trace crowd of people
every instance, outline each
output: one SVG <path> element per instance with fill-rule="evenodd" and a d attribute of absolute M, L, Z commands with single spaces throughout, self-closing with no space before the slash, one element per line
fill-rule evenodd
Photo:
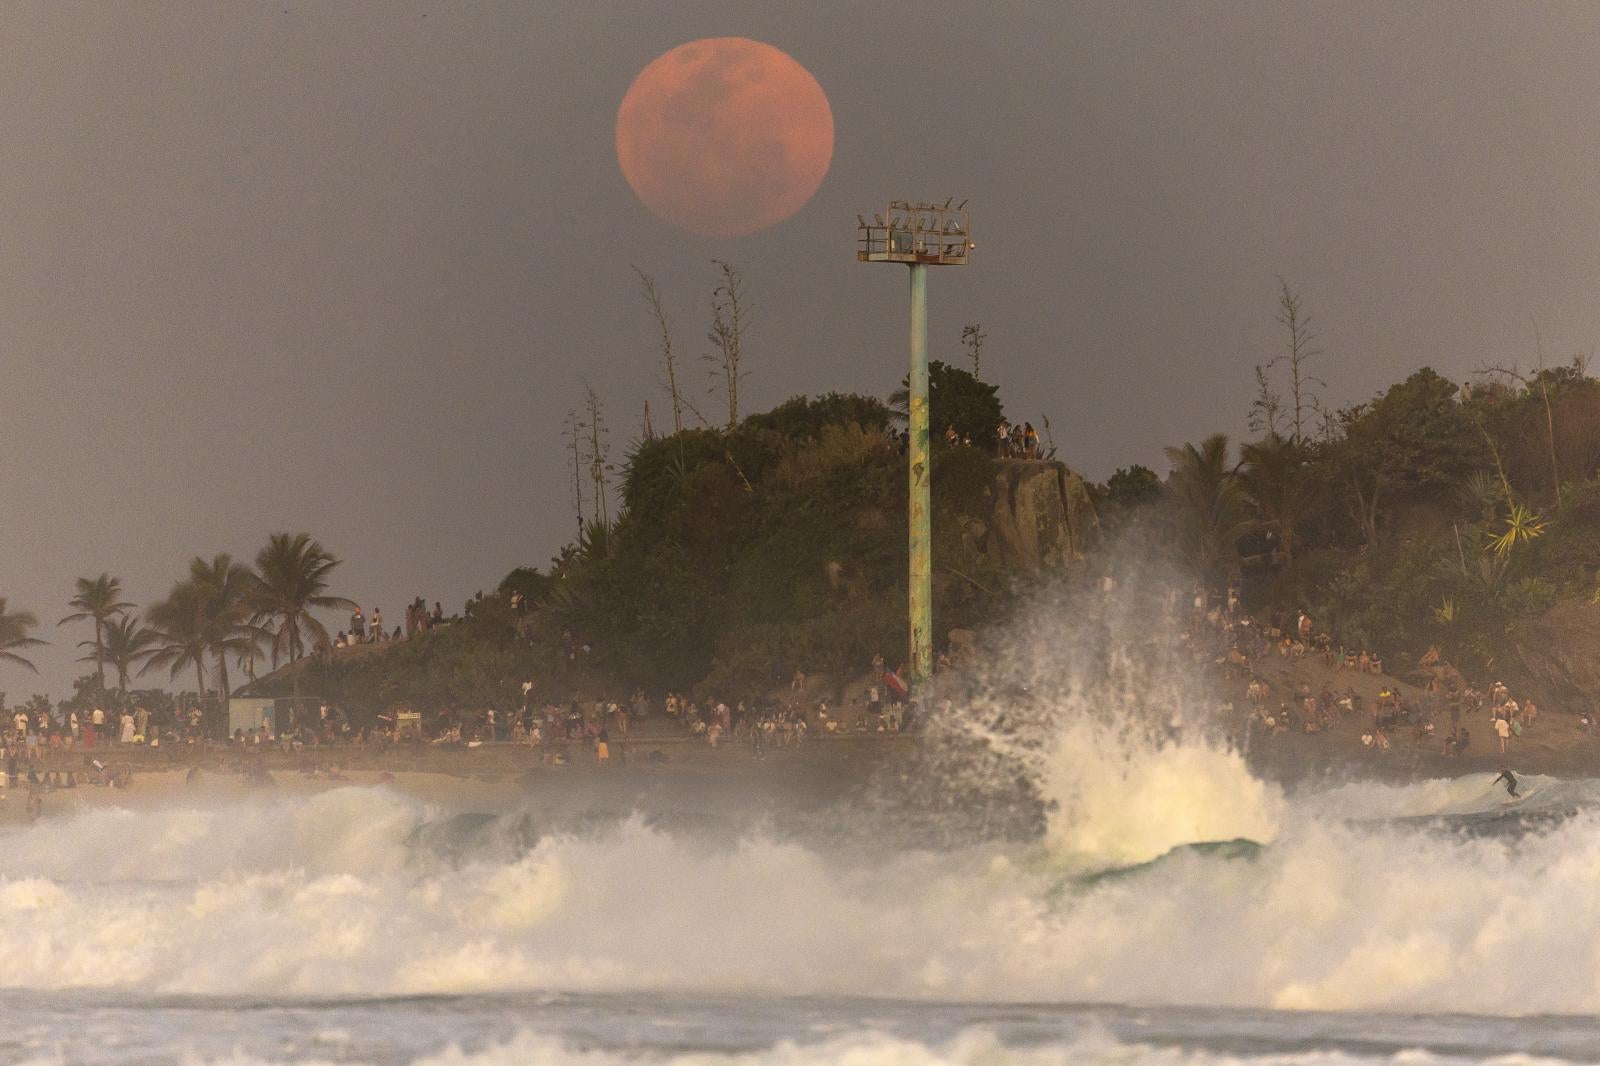
<path fill-rule="evenodd" d="M 348 630 L 339 630 L 332 644 L 336 649 L 409 638 L 447 624 L 441 604 L 436 601 L 430 613 L 423 598 L 419 597 L 406 607 L 404 626 L 396 626 L 391 633 L 387 630 L 380 607 L 374 605 L 370 617 L 365 615 L 359 606 L 351 613 Z"/>
<path fill-rule="evenodd" d="M 448 750 L 478 748 L 488 744 L 517 744 L 541 749 L 546 762 L 561 763 L 573 757 L 572 746 L 579 745 L 604 766 L 615 754 L 628 761 L 637 722 L 658 718 L 658 727 L 650 731 L 651 740 L 676 733 L 715 747 L 746 743 L 759 758 L 772 749 L 799 747 L 813 733 L 828 735 L 893 734 L 915 729 L 919 717 L 910 703 L 904 668 L 888 670 L 881 655 L 874 657 L 865 688 L 840 708 L 826 698 L 811 702 L 805 673 L 797 669 L 788 694 L 763 701 L 695 697 L 679 691 L 667 692 L 658 705 L 639 688 L 624 698 L 575 698 L 562 703 L 535 701 L 535 681 L 523 681 L 520 705 L 505 709 L 491 705 L 475 711 L 454 711 L 428 716 L 398 708 L 379 714 L 369 726 L 355 727 L 342 709 L 322 703 L 318 718 L 278 731 L 266 720 L 259 727 L 237 731 L 231 741 L 246 750 L 267 746 L 293 752 L 332 744 L 383 745 L 414 742 Z"/>
<path fill-rule="evenodd" d="M 20 708 L 7 712 L 10 720 L 4 740 L 5 750 L 29 762 L 37 761 L 47 752 L 78 748 L 92 749 L 126 745 L 137 745 L 155 747 L 193 743 L 205 737 L 204 715 L 200 707 L 176 708 L 165 712 L 149 710 L 140 704 L 109 711 L 97 705 L 87 711 L 61 707 L 31 710 Z"/>
<path fill-rule="evenodd" d="M 1194 622 L 1188 637 L 1222 668 L 1225 678 L 1248 681 L 1244 694 L 1250 709 L 1245 728 L 1250 735 L 1321 734 L 1346 721 L 1360 723 L 1360 745 L 1377 753 L 1392 750 L 1395 736 L 1407 731 L 1414 746 L 1438 745 L 1442 755 L 1460 758 L 1472 748 L 1472 722 L 1485 722 L 1500 754 L 1509 754 L 1513 743 L 1533 728 L 1541 713 L 1532 697 L 1518 701 L 1499 680 L 1481 689 L 1442 669 L 1436 649 L 1418 663 L 1430 676 L 1420 697 L 1408 698 L 1398 685 L 1384 680 L 1375 699 L 1365 699 L 1354 686 L 1336 681 L 1340 674 L 1385 676 L 1383 657 L 1368 648 L 1338 644 L 1330 633 L 1318 630 L 1310 616 L 1301 610 L 1293 621 L 1267 626 L 1239 610 L 1238 590 L 1231 588 L 1223 598 L 1196 591 L 1194 602 Z M 1286 661 L 1312 656 L 1335 676 L 1315 690 L 1309 681 L 1299 679 L 1290 691 L 1276 692 L 1260 671 L 1261 661 L 1274 655 Z M 1579 726 L 1589 730 L 1594 724 L 1587 714 Z"/>
<path fill-rule="evenodd" d="M 1032 460 L 1044 457 L 1039 435 L 1030 422 L 1012 423 L 1003 419 L 995 428 L 994 436 L 995 456 L 1003 459 Z M 954 424 L 947 424 L 942 436 L 946 443 L 953 446 L 971 446 L 975 443 L 970 432 L 964 433 L 958 431 Z"/>

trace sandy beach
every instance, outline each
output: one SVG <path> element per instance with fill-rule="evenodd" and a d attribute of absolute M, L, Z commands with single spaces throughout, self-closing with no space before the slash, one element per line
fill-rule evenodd
<path fill-rule="evenodd" d="M 610 765 L 598 766 L 592 751 L 572 743 L 562 762 L 548 761 L 545 751 L 507 742 L 447 750 L 431 745 L 388 747 L 337 746 L 289 753 L 273 750 L 242 754 L 231 748 L 183 748 L 171 753 L 134 746 L 52 753 L 34 766 L 42 778 L 54 772 L 59 783 L 72 772 L 77 786 L 46 791 L 43 813 L 47 818 L 108 805 L 136 810 L 175 805 L 212 805 L 255 797 L 307 795 L 340 787 L 385 787 L 422 800 L 446 813 L 495 812 L 530 806 L 556 814 L 670 811 L 686 815 L 760 814 L 772 810 L 816 810 L 847 799 L 864 788 L 879 765 L 910 752 L 918 741 L 910 736 L 829 738 L 754 756 L 748 744 L 710 746 L 702 740 L 648 733 L 635 743 L 628 762 L 615 754 Z M 127 787 L 94 786 L 85 770 L 87 758 L 99 759 L 108 769 L 130 771 Z M 27 784 L 1 790 L 6 820 L 21 818 Z"/>

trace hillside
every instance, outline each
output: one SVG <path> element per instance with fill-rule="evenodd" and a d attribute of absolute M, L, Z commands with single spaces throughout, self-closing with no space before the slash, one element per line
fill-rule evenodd
<path fill-rule="evenodd" d="M 1237 448 L 1222 434 L 1170 449 L 1167 476 L 1133 465 L 1095 486 L 1053 460 L 1007 458 L 934 434 L 935 637 L 992 626 L 1050 574 L 1084 573 L 1103 540 L 1117 545 L 1116 557 L 1166 561 L 1217 595 L 1234 587 L 1249 613 L 1277 626 L 1306 609 L 1342 648 L 1371 650 L 1403 674 L 1433 648 L 1475 682 L 1498 676 L 1559 714 L 1600 702 L 1600 607 L 1594 607 L 1600 548 L 1600 385 L 1578 362 L 1509 383 L 1458 386 L 1425 367 L 1365 402 L 1327 413 L 1315 436 L 1293 437 L 1267 404 L 1262 436 Z M 796 670 L 841 682 L 881 653 L 892 667 L 901 658 L 906 590 L 904 458 L 892 408 L 870 397 L 831 394 L 791 401 L 726 428 L 699 428 L 637 442 L 623 465 L 618 515 L 593 515 L 546 569 L 518 568 L 455 627 L 370 657 L 307 665 L 304 684 L 357 707 L 380 708 L 401 701 L 446 708 L 517 702 L 522 681 L 536 678 L 545 696 L 675 690 L 754 699 L 786 684 Z M 989 441 L 1004 412 L 993 386 L 940 363 L 932 377 L 932 420 L 956 440 Z"/>
<path fill-rule="evenodd" d="M 546 572 L 524 567 L 509 574 L 493 595 L 469 603 L 459 624 L 367 654 L 337 653 L 301 666 L 301 688 L 370 713 L 400 702 L 440 709 L 520 704 L 522 681 L 535 678 L 545 700 L 579 693 L 620 698 L 640 686 L 657 698 L 668 688 L 756 701 L 800 672 L 846 678 L 880 654 L 893 665 L 903 657 L 906 590 L 905 458 L 890 408 L 870 398 L 832 394 L 795 400 L 746 418 L 731 430 L 699 428 L 637 443 L 628 456 L 621 485 L 622 512 L 611 522 L 589 520 L 579 541 L 563 549 Z M 1039 574 L 1071 572 L 1099 542 L 1099 525 L 1088 486 L 1060 461 L 994 458 L 986 449 L 939 439 L 933 445 L 934 606 L 938 651 L 950 630 L 980 628 L 1002 615 Z M 974 439 L 989 440 L 1002 414 L 994 389 L 961 370 L 941 366 L 932 395 L 933 417 Z M 253 686 L 264 694 L 287 694 L 293 675 L 284 671 Z"/>

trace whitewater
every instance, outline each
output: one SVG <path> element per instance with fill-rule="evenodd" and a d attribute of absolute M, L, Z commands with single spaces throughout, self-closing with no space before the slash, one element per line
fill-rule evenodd
<path fill-rule="evenodd" d="M 539 831 L 525 810 L 467 822 L 390 788 L 346 787 L 302 797 L 140 811 L 100 809 L 11 830 L 0 837 L 0 997 L 10 1019 L 0 1054 L 22 1061 L 435 1062 L 1218 1062 L 1471 1061 L 1543 1046 L 1550 1061 L 1600 1061 L 1600 1031 L 1559 1017 L 1588 1015 L 1600 992 L 1600 843 L 1593 784 L 1530 779 L 1525 804 L 1509 808 L 1487 775 L 1401 786 L 1356 783 L 1292 796 L 1251 777 L 1240 754 L 1197 740 L 1102 760 L 1076 786 L 1102 798 L 1137 791 L 1137 803 L 1086 802 L 1037 841 L 879 851 L 826 844 L 828 814 L 810 832 L 669 830 L 636 814 L 574 830 Z M 1069 760 L 1085 739 L 1069 735 L 1048 759 Z"/>
<path fill-rule="evenodd" d="M 163 807 L 86 809 L 0 830 L 0 1054 L 4 1062 L 739 1064 L 1349 1063 L 1600 1062 L 1600 782 L 1527 777 L 1515 802 L 1485 774 L 1399 785 L 1356 780 L 1290 790 L 1252 775 L 1245 752 L 1203 721 L 1205 702 L 1177 664 L 1080 640 L 1096 657 L 1013 655 L 1014 678 L 992 678 L 938 715 L 915 759 L 863 796 L 797 813 L 751 805 L 722 818 L 680 817 L 644 805 L 565 819 L 529 800 L 486 811 L 447 810 L 394 787 L 355 785 L 302 795 L 178 796 Z M 998 817 L 1022 806 L 1037 818 Z"/>

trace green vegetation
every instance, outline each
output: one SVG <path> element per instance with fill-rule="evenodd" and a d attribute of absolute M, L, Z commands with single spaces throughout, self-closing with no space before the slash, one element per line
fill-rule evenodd
<path fill-rule="evenodd" d="M 699 429 L 639 443 L 629 457 L 622 487 L 623 511 L 612 526 L 590 523 L 583 538 L 554 562 L 546 594 L 524 627 L 533 642 L 563 649 L 569 639 L 589 648 L 584 666 L 617 679 L 687 687 L 699 681 L 722 690 L 762 687 L 799 669 L 832 671 L 867 661 L 876 651 L 895 658 L 903 642 L 905 474 L 897 443 L 886 431 L 891 412 L 875 399 L 832 394 L 813 400 L 800 398 L 741 421 L 733 430 Z M 986 490 L 993 474 L 991 460 L 977 449 L 938 447 L 934 476 L 940 485 L 934 530 L 942 560 L 982 582 L 983 561 L 962 547 L 959 518 L 987 516 Z M 978 620 L 990 611 L 987 595 L 970 583 L 948 584 L 940 601 L 941 629 Z"/>
<path fill-rule="evenodd" d="M 136 701 L 153 711 L 174 705 L 172 696 L 151 690 L 131 691 L 130 679 L 163 668 L 171 681 L 192 673 L 196 689 L 178 696 L 186 705 L 211 692 L 233 693 L 230 662 L 252 676 L 264 644 L 271 652 L 273 665 L 329 650 L 330 639 L 314 610 L 354 608 L 353 601 L 327 593 L 330 575 L 340 562 L 307 534 L 277 533 L 257 555 L 255 568 L 235 561 L 226 553 L 192 559 L 187 576 L 175 584 L 166 598 L 148 607 L 143 620 L 134 612 L 135 604 L 122 600 L 121 580 L 108 574 L 79 579 L 69 606 L 75 609 L 60 622 L 92 621 L 94 638 L 78 643 L 89 651 L 78 660 L 95 666 L 94 672 L 74 681 L 75 695 L 60 702 L 62 709 L 119 708 Z M 31 635 L 38 622 L 30 612 L 8 610 L 0 597 L 0 659 L 34 669 L 21 650 L 45 643 Z M 104 679 L 107 663 L 116 670 L 117 688 L 109 690 Z M 35 695 L 31 705 L 49 707 L 48 698 Z M 291 671 L 291 687 L 298 694 L 298 671 Z"/>
<path fill-rule="evenodd" d="M 429 708 L 520 703 L 522 681 L 537 678 L 543 696 L 569 691 L 617 691 L 623 686 L 697 688 L 743 699 L 788 679 L 797 670 L 838 673 L 862 668 L 878 652 L 894 663 L 904 652 L 906 471 L 890 408 L 874 398 L 832 393 L 816 398 L 798 398 L 725 427 L 690 429 L 633 444 L 622 473 L 620 513 L 612 521 L 590 518 L 544 573 L 526 566 L 510 572 L 494 594 L 474 600 L 457 623 L 382 649 L 317 658 L 292 675 L 306 690 L 368 713 L 402 701 Z M 995 465 L 985 448 L 949 446 L 940 438 L 934 449 L 937 631 L 982 623 L 1009 603 L 1009 581 L 981 552 L 963 527 L 989 518 Z M 930 397 L 934 424 L 966 426 L 987 439 L 1002 411 L 994 389 L 962 370 L 939 364 Z"/>
<path fill-rule="evenodd" d="M 1563 599 L 1595 599 L 1600 550 L 1600 384 L 1575 363 L 1525 377 L 1500 371 L 1490 383 L 1461 388 L 1430 369 L 1421 369 L 1367 402 L 1327 414 L 1321 433 L 1298 442 L 1275 431 L 1270 415 L 1257 421 L 1266 431 L 1234 460 L 1223 436 L 1168 451 L 1174 465 L 1160 496 L 1150 491 L 1148 472 L 1121 471 L 1096 493 L 1112 524 L 1139 521 L 1156 529 L 1179 557 L 1211 582 L 1240 578 L 1249 608 L 1271 618 L 1305 608 L 1341 643 L 1416 656 L 1432 644 L 1469 673 L 1505 668 L 1521 626 Z M 1270 410 L 1270 396 L 1254 409 Z"/>
<path fill-rule="evenodd" d="M 6 598 L 0 596 L 0 660 L 23 666 L 35 671 L 33 663 L 21 652 L 25 649 L 41 645 L 45 642 L 31 635 L 38 624 L 36 617 L 30 612 L 8 610 Z"/>
<path fill-rule="evenodd" d="M 134 604 L 121 601 L 121 581 L 104 572 L 96 578 L 79 578 L 76 582 L 77 593 L 68 603 L 75 611 L 61 619 L 58 625 L 90 619 L 94 625 L 93 641 L 80 642 L 80 647 L 93 647 L 93 653 L 89 660 L 95 663 L 99 685 L 104 688 L 104 664 L 106 657 L 105 630 L 111 619 L 120 615 Z"/>
<path fill-rule="evenodd" d="M 541 698 L 669 687 L 748 699 L 786 681 L 798 669 L 844 677 L 881 652 L 893 665 L 904 653 L 906 478 L 896 419 L 905 392 L 880 400 L 836 393 L 793 399 L 767 412 L 736 418 L 729 375 L 731 425 L 685 429 L 633 443 L 622 465 L 617 507 L 606 506 L 609 475 L 597 398 L 591 391 L 586 432 L 595 499 L 586 509 L 577 422 L 573 431 L 573 475 L 582 533 L 544 568 L 518 567 L 450 624 L 399 642 L 335 653 L 317 612 L 355 607 L 329 590 L 338 560 L 307 534 L 274 534 L 249 567 L 223 555 L 200 559 L 141 622 L 111 575 L 79 579 L 67 621 L 94 623 L 75 700 L 126 700 L 131 678 L 159 668 L 202 691 L 231 688 L 230 665 L 254 678 L 257 658 L 292 666 L 255 686 L 265 694 L 322 696 L 345 705 L 359 720 L 402 702 L 434 710 L 520 703 L 524 680 L 537 680 Z M 1252 613 L 1276 621 L 1304 608 L 1342 645 L 1371 648 L 1397 664 L 1433 645 L 1470 675 L 1504 667 L 1522 627 L 1561 601 L 1600 602 L 1600 385 L 1579 362 L 1527 375 L 1497 369 L 1465 388 L 1424 367 L 1363 403 L 1325 410 L 1305 364 L 1319 352 L 1297 297 L 1284 285 L 1280 318 L 1289 334 L 1288 354 L 1258 369 L 1259 394 L 1247 412 L 1256 437 L 1238 446 L 1222 433 L 1168 448 L 1166 477 L 1136 464 L 1089 488 L 1104 531 L 1114 540 L 1137 540 L 1139 553 L 1169 556 L 1214 588 L 1236 580 Z M 998 469 L 988 447 L 1003 411 L 995 389 L 964 369 L 932 363 L 936 634 L 993 623 L 1012 605 L 1018 579 L 982 550 Z M 0 658 L 26 665 L 35 619 L 0 603 Z M 1283 406 L 1271 391 L 1270 370 L 1287 375 L 1292 404 Z M 978 446 L 950 446 L 943 437 L 948 425 Z M 106 666 L 115 670 L 116 693 L 106 693 Z"/>
<path fill-rule="evenodd" d="M 545 571 L 519 567 L 456 625 L 384 651 L 308 663 L 305 688 L 360 710 L 408 700 L 424 707 L 517 703 L 523 679 L 538 679 L 542 696 L 664 686 L 743 697 L 771 689 L 795 671 L 852 674 L 877 651 L 894 661 L 903 648 L 905 473 L 894 428 L 894 401 L 832 394 L 796 399 L 725 428 L 690 429 L 634 444 L 623 468 L 620 512 L 613 522 L 591 520 Z M 1215 587 L 1238 579 L 1250 610 L 1271 619 L 1305 608 L 1341 643 L 1372 648 L 1397 664 L 1435 644 L 1463 669 L 1481 672 L 1513 648 L 1518 628 L 1563 599 L 1600 597 L 1600 384 L 1575 365 L 1463 388 L 1425 367 L 1364 403 L 1324 411 L 1305 372 L 1289 383 L 1297 406 L 1279 414 L 1270 395 L 1256 404 L 1260 436 L 1237 448 L 1222 434 L 1168 449 L 1167 477 L 1137 465 L 1119 470 L 1091 492 L 1106 533 L 1173 558 Z M 963 533 L 990 517 L 996 466 L 985 447 L 950 447 L 935 433 L 936 633 L 995 621 L 1011 606 L 1014 582 Z M 986 441 L 1002 411 L 994 389 L 963 370 L 937 363 L 931 384 L 932 422 Z M 1285 318 L 1298 360 L 1314 354 L 1298 305 Z"/>

